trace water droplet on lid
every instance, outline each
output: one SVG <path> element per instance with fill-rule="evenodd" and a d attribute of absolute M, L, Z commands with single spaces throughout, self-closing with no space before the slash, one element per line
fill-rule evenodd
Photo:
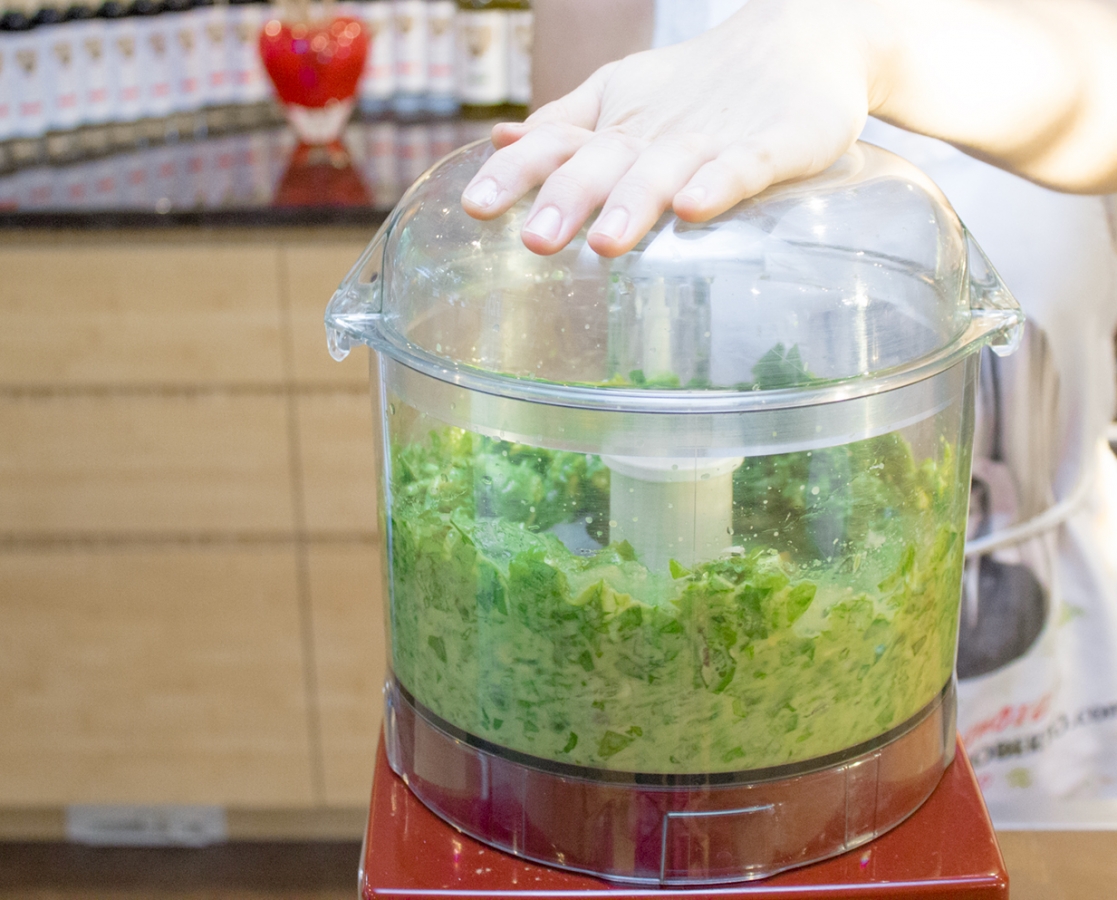
<path fill-rule="evenodd" d="M 588 524 L 592 524 L 594 520 L 592 516 L 586 516 L 584 521 Z"/>
<path fill-rule="evenodd" d="M 612 528 L 616 528 L 618 524 L 619 523 L 615 520 L 610 520 L 609 523 L 609 527 Z"/>

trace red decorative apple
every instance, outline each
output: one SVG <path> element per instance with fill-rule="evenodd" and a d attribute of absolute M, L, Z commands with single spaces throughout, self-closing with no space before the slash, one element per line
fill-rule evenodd
<path fill-rule="evenodd" d="M 310 144 L 326 144 L 337 139 L 354 106 L 357 86 L 369 48 L 368 32 L 359 21 L 346 17 L 312 19 L 289 22 L 273 19 L 266 23 L 260 35 L 259 45 L 262 61 L 285 107 L 290 122 L 301 141 Z"/>

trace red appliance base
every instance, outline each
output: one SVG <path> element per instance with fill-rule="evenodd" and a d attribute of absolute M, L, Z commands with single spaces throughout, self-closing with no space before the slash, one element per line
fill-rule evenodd
<path fill-rule="evenodd" d="M 360 888 L 362 898 L 588 898 L 695 898 L 700 897 L 852 900 L 915 897 L 961 900 L 1008 900 L 1008 879 L 996 839 L 971 768 L 961 746 L 935 791 L 919 810 L 899 826 L 863 847 L 833 858 L 756 881 L 726 886 L 694 888 L 635 888 L 528 862 L 487 846 L 457 831 L 430 812 L 390 769 L 382 741 L 377 752 L 369 822 L 362 857 Z"/>

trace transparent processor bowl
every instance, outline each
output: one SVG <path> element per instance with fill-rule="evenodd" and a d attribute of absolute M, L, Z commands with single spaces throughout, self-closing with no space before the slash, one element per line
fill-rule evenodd
<path fill-rule="evenodd" d="M 326 323 L 336 356 L 357 340 L 377 349 L 373 382 L 381 411 L 377 441 L 390 664 L 386 734 L 391 765 L 432 810 L 466 832 L 525 858 L 638 884 L 707 884 L 758 878 L 856 847 L 909 816 L 933 789 L 953 754 L 953 680 L 979 349 L 1012 350 L 1022 321 L 1019 310 L 933 184 L 906 162 L 862 144 L 819 177 L 773 189 L 704 226 L 687 225 L 667 215 L 635 251 L 615 261 L 596 257 L 580 237 L 556 257 L 533 257 L 518 241 L 527 201 L 494 223 L 474 222 L 456 199 L 489 150 L 479 144 L 446 158 L 412 187 L 331 301 Z"/>

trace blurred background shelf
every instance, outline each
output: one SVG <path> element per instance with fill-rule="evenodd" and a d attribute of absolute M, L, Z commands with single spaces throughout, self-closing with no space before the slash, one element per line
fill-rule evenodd
<path fill-rule="evenodd" d="M 0 174 L 0 229 L 41 228 L 100 228 L 310 226 L 376 227 L 393 207 L 404 189 L 435 161 L 465 143 L 488 137 L 494 120 L 435 117 L 409 119 L 375 118 L 355 120 L 348 125 L 339 144 L 329 147 L 300 147 L 288 127 L 275 123 L 275 115 L 261 115 L 257 124 L 221 133 L 147 142 L 71 161 L 41 159 Z"/>

